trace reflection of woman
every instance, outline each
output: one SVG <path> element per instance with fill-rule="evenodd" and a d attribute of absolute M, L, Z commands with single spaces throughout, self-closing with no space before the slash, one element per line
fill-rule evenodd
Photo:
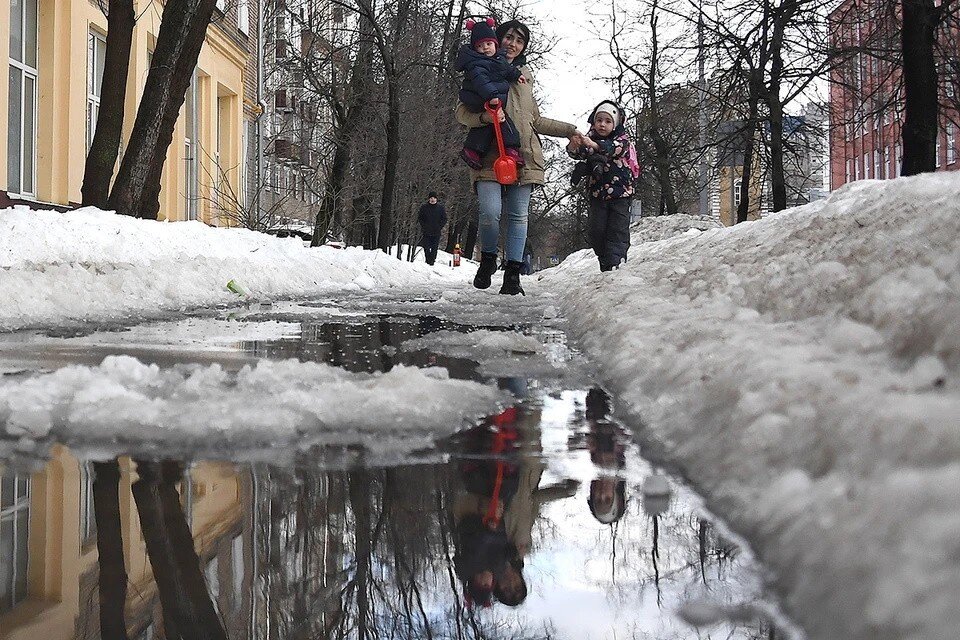
<path fill-rule="evenodd" d="M 490 419 L 490 424 L 481 425 L 467 432 L 464 445 L 467 453 L 479 454 L 484 457 L 463 460 L 460 465 L 460 474 L 466 493 L 458 498 L 455 504 L 456 538 L 455 570 L 462 582 L 468 602 L 482 606 L 491 606 L 494 597 L 505 604 L 514 605 L 522 601 L 526 594 L 526 586 L 522 579 L 522 561 L 505 528 L 503 517 L 505 506 L 517 491 L 517 468 L 515 456 L 517 433 L 514 427 L 518 413 L 516 408 L 510 408 Z"/>
<path fill-rule="evenodd" d="M 589 390 L 586 401 L 586 416 L 589 426 L 587 442 L 591 460 L 601 471 L 601 476 L 591 482 L 588 504 L 591 513 L 597 521 L 606 524 L 616 523 L 624 514 L 626 509 L 625 481 L 616 475 L 625 465 L 625 453 L 624 434 L 618 426 L 606 419 L 610 412 L 609 396 L 599 388 Z"/>
<path fill-rule="evenodd" d="M 505 211 L 507 218 L 505 245 L 506 264 L 501 294 L 515 295 L 523 292 L 519 281 L 527 230 L 528 209 L 533 186 L 544 184 L 544 158 L 538 134 L 572 139 L 580 134 L 572 124 L 541 117 L 533 91 L 533 78 L 526 64 L 524 53 L 530 40 L 530 28 L 516 20 L 511 20 L 499 26 L 496 33 L 502 50 L 508 62 L 520 68 L 523 81 L 510 84 L 505 110 L 520 133 L 520 148 L 525 164 L 519 171 L 519 180 L 515 185 L 501 186 L 496 180 L 492 162 L 498 154 L 492 150 L 483 159 L 483 168 L 470 172 L 476 190 L 480 211 L 479 225 L 481 248 L 481 262 L 474 280 L 474 287 L 487 289 L 497 268 L 501 209 Z M 472 113 L 463 103 L 457 105 L 456 117 L 460 123 L 471 128 L 486 126 L 493 122 L 488 113 Z M 502 122 L 505 113 L 501 110 L 498 114 Z"/>

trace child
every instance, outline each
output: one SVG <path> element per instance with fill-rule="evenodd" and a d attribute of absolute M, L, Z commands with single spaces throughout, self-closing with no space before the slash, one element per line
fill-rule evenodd
<path fill-rule="evenodd" d="M 574 176 L 589 174 L 588 190 L 589 202 L 589 241 L 599 261 L 601 271 L 610 271 L 617 268 L 626 261 L 630 240 L 629 232 L 631 201 L 634 190 L 633 183 L 639 172 L 635 150 L 624 128 L 625 115 L 621 107 L 612 101 L 603 101 L 595 108 L 588 119 L 591 128 L 586 136 L 571 140 L 567 147 L 569 155 L 584 162 L 575 167 Z"/>
<path fill-rule="evenodd" d="M 507 61 L 503 54 L 498 52 L 498 43 L 494 29 L 495 22 L 491 17 L 482 22 L 467 21 L 466 26 L 471 33 L 470 44 L 460 47 L 456 63 L 456 70 L 464 73 L 463 84 L 459 96 L 461 102 L 473 112 L 482 113 L 486 102 L 497 99 L 500 109 L 504 108 L 510 82 L 523 81 L 520 70 Z M 471 168 L 479 170 L 483 165 L 483 157 L 489 150 L 495 135 L 493 125 L 470 129 L 460 155 Z M 507 155 L 514 159 L 518 167 L 525 165 L 519 149 L 520 143 L 518 130 L 508 117 L 501 125 Z"/>

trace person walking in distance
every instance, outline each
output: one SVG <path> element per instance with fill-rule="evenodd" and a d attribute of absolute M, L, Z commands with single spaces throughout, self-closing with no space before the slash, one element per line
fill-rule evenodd
<path fill-rule="evenodd" d="M 419 208 L 418 220 L 422 233 L 422 245 L 424 249 L 425 260 L 428 265 L 434 265 L 436 258 L 442 230 L 448 219 L 444 206 L 440 203 L 436 192 L 430 192 L 427 201 Z"/>

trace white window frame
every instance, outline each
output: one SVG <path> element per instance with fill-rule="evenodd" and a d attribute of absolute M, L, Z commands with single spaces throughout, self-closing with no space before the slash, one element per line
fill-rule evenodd
<path fill-rule="evenodd" d="M 32 198 L 36 196 L 37 188 L 37 142 L 39 53 L 39 0 L 23 0 L 21 6 L 22 10 L 20 18 L 22 47 L 19 53 L 21 60 L 16 59 L 8 54 L 9 65 L 7 83 L 14 75 L 19 75 L 20 87 L 19 123 L 12 122 L 12 113 L 8 107 L 7 123 L 8 131 L 12 128 L 19 129 L 19 148 L 15 150 L 10 147 L 12 139 L 8 137 L 7 151 L 8 177 L 7 189 L 9 194 L 23 197 Z M 37 22 L 32 26 L 37 30 L 33 40 L 36 44 L 34 56 L 37 66 L 30 65 L 26 60 L 27 4 L 32 4 L 35 8 L 34 14 Z M 28 93 L 26 88 L 28 79 L 33 83 L 30 114 L 32 129 L 28 136 L 25 128 L 25 108 Z M 32 142 L 29 160 L 30 172 L 25 172 L 24 142 L 28 139 Z M 18 184 L 10 184 L 10 172 L 15 153 Z M 25 188 L 25 173 L 28 173 L 30 189 Z"/>
<path fill-rule="evenodd" d="M 237 7 L 237 20 L 238 30 L 245 35 L 249 35 L 249 7 L 248 0 L 238 0 Z"/>
<path fill-rule="evenodd" d="M 95 77 L 98 67 L 97 51 L 101 51 L 105 56 L 106 50 L 106 38 L 96 30 L 91 28 L 88 33 L 87 77 L 86 148 L 89 152 L 96 129 L 97 120 L 100 108 L 102 92 L 102 73 L 98 81 Z M 97 44 L 102 44 L 102 49 L 98 48 Z"/>
<path fill-rule="evenodd" d="M 873 149 L 874 171 L 874 179 L 881 179 L 886 176 L 881 175 L 881 162 L 880 153 L 879 149 Z"/>
<path fill-rule="evenodd" d="M 884 148 L 884 172 L 885 178 L 889 179 L 893 177 L 892 173 L 891 164 L 891 151 L 889 145 Z"/>
<path fill-rule="evenodd" d="M 898 142 L 895 148 L 894 159 L 894 163 L 895 167 L 896 177 L 900 177 L 901 175 L 902 149 L 901 144 Z"/>
<path fill-rule="evenodd" d="M 941 167 L 941 152 L 942 148 L 941 137 L 938 130 L 936 139 L 935 150 L 936 161 L 935 165 L 936 169 Z"/>
<path fill-rule="evenodd" d="M 24 582 L 23 578 L 29 570 L 29 551 L 25 559 L 27 567 L 25 572 L 18 572 L 21 558 L 19 554 L 23 546 L 29 549 L 30 491 L 31 483 L 29 476 L 11 475 L 0 476 L 0 493 L 5 485 L 12 484 L 12 503 L 6 506 L 0 505 L 0 526 L 7 524 L 12 527 L 11 548 L 0 548 L 0 562 L 9 563 L 10 574 L 9 595 L 5 601 L 0 601 L 0 613 L 10 610 L 26 598 L 28 589 L 23 583 L 18 590 L 18 582 Z M 24 511 L 26 515 L 26 529 L 24 532 L 21 521 Z M 27 537 L 28 545 L 20 544 L 21 537 Z"/>
<path fill-rule="evenodd" d="M 869 152 L 865 152 L 863 155 L 863 175 L 864 179 L 870 179 L 870 159 Z"/>
<path fill-rule="evenodd" d="M 946 164 L 953 164 L 956 160 L 956 133 L 955 135 L 956 128 L 952 121 L 946 124 L 946 142 L 947 146 L 946 151 Z"/>

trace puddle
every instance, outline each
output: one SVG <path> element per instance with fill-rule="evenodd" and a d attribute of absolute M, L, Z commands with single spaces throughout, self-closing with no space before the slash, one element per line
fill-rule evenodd
<path fill-rule="evenodd" d="M 74 344 L 38 337 L 16 349 L 9 337 L 0 352 L 4 362 L 58 362 L 76 353 L 119 350 L 178 362 L 182 357 L 239 362 L 260 358 L 322 361 L 358 373 L 385 372 L 398 365 L 447 367 L 452 378 L 495 381 L 516 398 L 516 404 L 412 456 L 386 464 L 344 451 L 309 451 L 284 464 L 250 462 L 228 450 L 187 457 L 154 450 L 88 450 L 51 443 L 45 460 L 10 458 L 0 464 L 0 638 L 109 638 L 110 629 L 125 628 L 130 638 L 195 637 L 260 638 L 782 638 L 760 614 L 763 593 L 760 568 L 705 519 L 697 496 L 650 465 L 610 413 L 612 400 L 584 377 L 561 332 L 530 325 L 523 329 L 542 345 L 535 355 L 506 348 L 498 355 L 464 358 L 454 337 L 411 349 L 409 340 L 471 331 L 492 345 L 508 327 L 464 325 L 442 317 L 379 315 L 361 318 L 224 324 L 221 339 L 204 324 L 205 337 L 192 345 L 179 334 L 183 323 L 88 334 Z M 696 628 L 680 619 L 678 609 L 704 626 Z M 56 351 L 53 361 L 37 356 Z"/>

